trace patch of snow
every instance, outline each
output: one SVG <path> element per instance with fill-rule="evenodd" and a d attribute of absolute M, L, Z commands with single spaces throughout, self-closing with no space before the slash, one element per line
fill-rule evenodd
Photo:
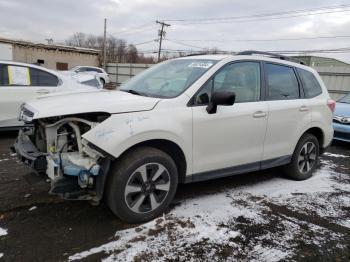
<path fill-rule="evenodd" d="M 11 160 L 7 158 L 4 159 L 0 159 L 0 162 L 7 161 Z"/>
<path fill-rule="evenodd" d="M 38 208 L 35 206 L 31 207 L 28 211 L 32 211 Z"/>
<path fill-rule="evenodd" d="M 256 245 L 252 251 L 252 255 L 257 257 L 259 259 L 252 259 L 249 261 L 255 262 L 259 262 L 263 261 L 274 262 L 280 261 L 289 256 L 291 254 L 286 253 L 281 250 L 268 247 L 264 247 L 260 245 Z"/>
<path fill-rule="evenodd" d="M 238 236 L 240 233 L 229 228 L 220 226 L 223 220 L 219 218 L 221 213 L 211 216 L 210 214 L 218 213 L 218 209 L 213 209 L 213 213 L 209 212 L 211 205 L 209 204 L 207 210 L 196 215 L 192 212 L 194 211 L 189 208 L 198 205 L 204 205 L 207 198 L 204 198 L 199 201 L 192 202 L 186 205 L 186 210 L 191 210 L 192 215 L 184 217 L 182 214 L 186 214 L 181 207 L 175 209 L 171 214 L 142 225 L 140 229 L 132 228 L 117 232 L 116 236 L 117 240 L 111 242 L 96 248 L 70 256 L 68 260 L 78 260 L 97 253 L 103 252 L 110 253 L 114 251 L 118 251 L 117 257 L 112 255 L 104 261 L 132 261 L 134 257 L 143 253 L 152 250 L 157 253 L 162 253 L 165 260 L 169 259 L 173 259 L 173 255 L 185 248 L 202 241 L 207 241 L 208 244 L 235 245 L 230 240 Z M 232 208 L 232 213 L 227 212 L 223 215 L 229 220 L 235 214 L 239 214 L 238 208 Z M 227 204 L 231 202 L 230 198 L 224 197 L 220 200 L 224 200 L 223 205 Z M 216 202 L 215 206 L 218 206 Z"/>
<path fill-rule="evenodd" d="M 323 161 L 324 167 L 316 171 L 310 179 L 302 181 L 296 181 L 281 177 L 276 177 L 270 180 L 257 183 L 253 185 L 244 186 L 236 189 L 241 191 L 256 195 L 271 197 L 279 197 L 293 194 L 298 193 L 311 193 L 332 192 L 334 191 L 334 187 L 338 184 L 329 178 L 336 173 L 331 170 L 332 164 L 328 161 Z"/>
<path fill-rule="evenodd" d="M 4 254 L 2 253 L 0 253 L 0 258 L 2 258 Z"/>
<path fill-rule="evenodd" d="M 349 156 L 338 154 L 331 153 L 327 152 L 325 152 L 324 155 L 329 157 L 342 158 L 348 158 Z"/>
<path fill-rule="evenodd" d="M 3 236 L 8 234 L 6 229 L 4 229 L 0 227 L 0 236 Z"/>
<path fill-rule="evenodd" d="M 338 243 L 344 236 L 327 228 L 305 221 L 301 218 L 291 217 L 286 214 L 278 212 L 272 212 L 270 206 L 282 207 L 288 211 L 306 215 L 311 212 L 334 223 L 350 228 L 350 221 L 341 207 L 350 205 L 350 188 L 350 184 L 342 182 L 342 174 L 334 171 L 335 164 L 331 161 L 322 160 L 322 165 L 311 178 L 305 181 L 295 181 L 283 178 L 277 177 L 254 184 L 225 189 L 215 194 L 185 199 L 180 205 L 176 207 L 167 215 L 144 224 L 140 226 L 116 232 L 115 240 L 94 248 L 70 256 L 69 260 L 78 260 L 102 252 L 109 254 L 105 261 L 132 261 L 136 257 L 146 256 L 150 260 L 201 260 L 193 249 L 199 248 L 206 259 L 213 261 L 224 260 L 219 255 L 220 247 L 229 247 L 232 253 L 230 257 L 234 258 L 235 254 L 245 254 L 246 260 L 259 261 L 275 261 L 286 260 L 294 254 L 295 245 L 292 240 L 305 241 L 303 242 L 321 247 L 326 241 L 333 240 Z M 248 227 L 261 228 L 253 240 L 249 240 L 251 232 L 245 233 L 244 228 L 245 224 Z M 345 194 L 333 197 L 340 192 L 345 192 Z"/>

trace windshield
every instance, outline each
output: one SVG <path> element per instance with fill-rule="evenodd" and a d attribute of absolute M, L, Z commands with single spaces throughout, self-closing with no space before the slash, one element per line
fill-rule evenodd
<path fill-rule="evenodd" d="M 350 104 L 350 94 L 347 95 L 338 100 L 338 102 L 342 103 L 346 103 Z"/>
<path fill-rule="evenodd" d="M 179 59 L 177 60 L 170 60 L 156 65 L 144 71 L 138 75 L 132 78 L 121 86 L 120 90 L 130 92 L 136 94 L 154 97 L 170 98 L 178 96 L 192 84 L 217 62 L 216 60 L 192 59 Z"/>

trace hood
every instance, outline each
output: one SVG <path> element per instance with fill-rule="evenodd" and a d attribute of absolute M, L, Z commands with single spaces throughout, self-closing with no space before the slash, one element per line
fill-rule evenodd
<path fill-rule="evenodd" d="M 136 95 L 121 91 L 111 90 L 101 90 L 97 91 L 76 92 L 62 93 L 58 93 L 50 95 L 42 96 L 36 99 L 26 102 L 25 108 L 33 112 L 34 114 L 33 119 L 45 118 L 50 117 L 85 113 L 100 112 L 104 112 L 112 114 L 139 111 L 145 111 L 153 109 L 160 99 L 141 96 Z"/>
<path fill-rule="evenodd" d="M 336 104 L 335 111 L 334 115 L 339 116 L 346 117 L 350 117 L 350 104 L 345 103 L 341 103 L 337 102 Z"/>

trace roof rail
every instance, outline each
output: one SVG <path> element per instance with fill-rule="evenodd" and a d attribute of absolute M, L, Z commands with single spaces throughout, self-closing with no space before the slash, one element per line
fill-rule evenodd
<path fill-rule="evenodd" d="M 204 52 L 199 51 L 199 52 L 188 54 L 183 56 L 185 57 L 192 56 L 207 55 L 230 55 L 230 53 L 226 52 L 218 52 L 214 53 L 209 51 L 202 51 Z M 231 55 L 233 54 L 232 52 Z"/>
<path fill-rule="evenodd" d="M 255 54 L 268 56 L 272 58 L 277 58 L 277 59 L 289 61 L 297 63 L 304 65 L 306 64 L 302 61 L 298 59 L 287 56 L 282 55 L 280 54 L 267 52 L 259 51 L 249 50 L 251 51 L 244 51 L 236 53 L 235 55 L 251 55 Z"/>

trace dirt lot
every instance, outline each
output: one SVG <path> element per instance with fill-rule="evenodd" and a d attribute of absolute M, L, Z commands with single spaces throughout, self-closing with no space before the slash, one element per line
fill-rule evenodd
<path fill-rule="evenodd" d="M 64 261 L 71 260 L 94 261 L 101 259 L 123 261 L 142 261 L 161 260 L 179 261 L 190 260 L 194 261 L 237 260 L 276 261 L 282 260 L 295 261 L 299 260 L 320 261 L 350 261 L 350 144 L 335 143 L 322 158 L 317 172 L 310 180 L 301 182 L 292 181 L 285 179 L 279 169 L 270 170 L 188 185 L 180 185 L 176 198 L 168 213 L 160 218 L 142 225 L 131 225 L 123 223 L 114 216 L 104 204 L 94 207 L 85 202 L 69 202 L 47 195 L 48 185 L 45 179 L 29 173 L 27 168 L 17 162 L 16 156 L 8 151 L 15 137 L 15 133 L 1 133 L 0 144 L 0 261 Z"/>

